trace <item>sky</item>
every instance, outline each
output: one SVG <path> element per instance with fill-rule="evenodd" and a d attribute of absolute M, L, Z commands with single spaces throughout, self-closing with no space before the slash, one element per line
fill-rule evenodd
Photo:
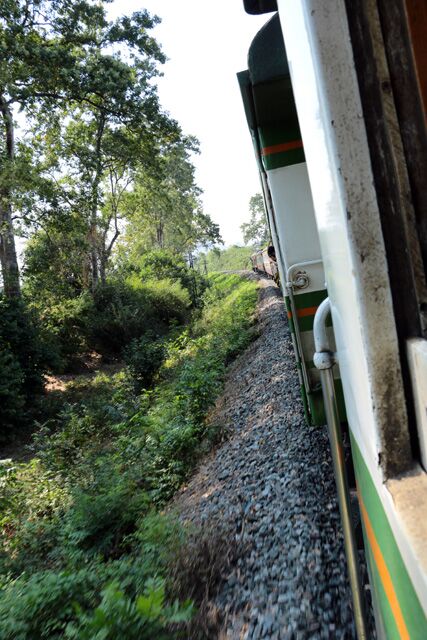
<path fill-rule="evenodd" d="M 200 141 L 201 154 L 194 157 L 198 185 L 203 191 L 204 210 L 218 223 L 226 246 L 243 243 L 240 225 L 249 219 L 249 198 L 261 189 L 251 141 L 244 114 L 236 73 L 247 68 L 247 53 L 253 37 L 271 15 L 251 16 L 245 13 L 242 0 L 116 0 L 110 8 L 111 17 L 145 8 L 162 19 L 162 23 L 152 31 L 169 60 L 162 68 L 164 75 L 158 82 L 160 100 L 164 108 L 178 121 L 185 133 L 195 135 Z"/>

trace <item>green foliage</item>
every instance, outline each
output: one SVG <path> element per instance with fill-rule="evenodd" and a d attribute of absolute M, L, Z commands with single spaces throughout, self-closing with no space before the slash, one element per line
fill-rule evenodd
<path fill-rule="evenodd" d="M 57 221 L 56 226 L 50 225 L 48 232 L 42 229 L 32 235 L 25 247 L 24 280 L 24 289 L 27 293 L 28 297 L 35 298 L 39 301 L 43 301 L 45 306 L 50 306 L 51 300 L 65 300 L 72 299 L 79 295 L 85 288 L 85 262 L 88 250 L 88 245 L 84 225 L 76 214 L 65 220 Z"/>
<path fill-rule="evenodd" d="M 131 263 L 125 262 L 121 267 L 136 273 L 142 282 L 149 280 L 160 279 L 164 279 L 180 283 L 183 288 L 187 290 L 190 296 L 192 305 L 196 307 L 201 307 L 202 297 L 208 285 L 207 280 L 196 270 L 188 267 L 185 261 L 181 255 L 171 251 L 163 249 L 158 249 L 145 252 L 134 257 Z"/>
<path fill-rule="evenodd" d="M 31 301 L 32 310 L 39 315 L 39 320 L 43 327 L 43 346 L 51 369 L 58 371 L 70 369 L 90 350 L 94 350 L 107 357 L 118 357 L 130 342 L 147 334 L 161 336 L 168 332 L 171 327 L 182 325 L 189 319 L 191 303 L 190 293 L 179 282 L 166 279 L 154 279 L 141 280 L 140 276 L 133 274 L 126 281 L 115 279 L 97 287 L 92 295 L 87 290 L 74 297 L 63 297 L 37 290 L 28 284 L 25 291 L 25 298 Z"/>
<path fill-rule="evenodd" d="M 256 284 L 234 275 L 224 275 L 212 279 L 213 285 L 206 295 L 206 305 L 200 318 L 194 326 L 192 336 L 185 334 L 174 344 L 169 347 L 170 354 L 159 373 L 166 380 L 156 388 L 151 408 L 142 414 L 138 413 L 131 419 L 135 432 L 122 437 L 120 444 L 137 459 L 142 455 L 146 457 L 149 481 L 146 485 L 156 503 L 161 504 L 173 494 L 192 468 L 205 442 L 216 437 L 216 433 L 208 433 L 205 423 L 206 414 L 220 391 L 224 380 L 225 365 L 252 340 L 252 314 L 256 299 Z"/>
<path fill-rule="evenodd" d="M 67 514 L 65 521 L 65 533 L 67 545 L 83 550 L 91 555 L 101 554 L 105 557 L 117 555 L 119 551 L 123 549 L 122 545 L 124 538 L 135 530 L 137 522 L 147 510 L 148 500 L 146 495 L 137 485 L 131 473 L 121 473 L 120 469 L 114 467 L 110 458 L 98 458 L 91 467 L 92 473 L 86 471 L 84 484 L 73 490 L 73 505 Z"/>
<path fill-rule="evenodd" d="M 31 463 L 16 466 L 4 465 L 0 479 L 2 486 L 2 551 L 0 567 L 4 585 L 0 601 L 0 638 L 23 640 L 53 638 L 171 638 L 183 631 L 193 611 L 189 602 L 179 604 L 172 593 L 173 581 L 167 576 L 175 558 L 185 556 L 186 534 L 174 518 L 156 513 L 191 472 L 198 457 L 218 436 L 216 429 L 207 426 L 206 416 L 223 384 L 226 363 L 252 339 L 253 312 L 256 300 L 256 284 L 235 275 L 220 274 L 210 278 L 212 284 L 206 291 L 203 310 L 196 321 L 177 336 L 163 342 L 166 357 L 160 368 L 155 389 L 132 396 L 132 384 L 124 372 L 113 376 L 98 375 L 87 384 L 86 394 L 78 381 L 70 391 L 70 402 L 59 416 L 42 426 L 36 444 L 39 456 Z"/>
<path fill-rule="evenodd" d="M 188 293 L 181 287 L 179 283 L 168 280 L 154 280 L 143 282 L 136 276 L 131 276 L 126 283 L 119 282 L 111 282 L 103 286 L 98 287 L 94 295 L 94 304 L 92 312 L 87 320 L 88 343 L 102 353 L 118 354 L 130 341 L 143 335 L 148 331 L 154 332 L 160 335 L 165 333 L 173 324 L 182 324 L 188 317 L 189 313 L 190 299 Z"/>
<path fill-rule="evenodd" d="M 261 193 L 258 193 L 250 198 L 249 206 L 250 216 L 249 222 L 241 225 L 241 229 L 245 244 L 251 243 L 258 247 L 262 247 L 268 243 L 270 238 L 270 235 L 263 197 Z"/>
<path fill-rule="evenodd" d="M 119 640 L 123 638 L 127 640 L 150 640 L 154 637 L 165 640 L 178 636 L 170 630 L 170 625 L 190 621 L 193 611 L 192 602 L 186 602 L 181 605 L 176 600 L 171 607 L 165 605 L 165 591 L 163 582 L 158 580 L 149 580 L 146 585 L 144 593 L 133 600 L 127 597 L 118 587 L 117 583 L 110 584 L 103 590 L 101 603 L 94 611 L 88 614 L 78 609 L 79 616 L 77 625 L 69 624 L 66 630 L 65 637 L 81 640 L 92 640 L 96 638 L 108 640 Z"/>
<path fill-rule="evenodd" d="M 255 250 L 251 247 L 242 247 L 235 245 L 226 249 L 222 250 L 216 248 L 211 250 L 206 254 L 202 254 L 198 257 L 197 264 L 199 271 L 210 273 L 216 272 L 239 270 L 244 270 L 251 268 L 250 263 L 250 257 Z"/>
<path fill-rule="evenodd" d="M 87 251 L 84 269 L 93 286 L 104 279 L 113 244 L 118 234 L 121 197 L 136 166 L 153 167 L 161 144 L 181 138 L 177 124 L 161 111 L 153 78 L 159 75 L 158 65 L 166 60 L 150 31 L 159 21 L 144 10 L 108 21 L 105 0 L 96 4 L 83 0 L 75 4 L 64 0 L 9 0 L 0 10 L 0 98 L 7 111 L 10 132 L 0 138 L 0 157 L 1 161 L 0 188 L 4 205 L 1 210 L 3 222 L 9 223 L 4 214 L 14 204 L 21 214 L 20 223 L 25 227 L 33 224 L 56 225 L 57 219 L 77 217 L 79 229 L 84 226 Z M 27 137 L 31 142 L 31 147 L 18 141 L 18 150 L 26 149 L 15 157 L 12 140 L 14 127 L 12 110 L 17 105 L 27 120 Z"/>
<path fill-rule="evenodd" d="M 4 430 L 9 432 L 20 423 L 25 415 L 25 410 L 26 398 L 23 389 L 23 385 L 24 377 L 22 368 L 7 344 L 0 344 L 0 421 Z M 0 438 L 4 438 L 6 434 L 3 432 Z"/>
<path fill-rule="evenodd" d="M 60 638 L 110 638 L 116 640 L 122 639 L 161 637 L 141 634 L 162 632 L 171 624 L 177 625 L 187 621 L 192 616 L 192 605 L 186 601 L 181 605 L 176 601 L 167 605 L 163 580 L 148 578 L 146 566 L 133 559 L 124 559 L 105 564 L 95 561 L 76 571 L 45 571 L 29 576 L 24 574 L 16 579 L 6 581 L 0 601 L 0 637 L 4 640 L 56 640 Z M 173 638 L 175 634 L 170 633 L 164 637 Z"/>
<path fill-rule="evenodd" d="M 1 490 L 0 505 L 0 535 L 2 551 L 0 555 L 2 572 L 7 572 L 11 567 L 15 571 L 29 570 L 38 559 L 43 558 L 45 562 L 53 555 L 57 544 L 60 521 L 70 503 L 70 499 L 67 482 L 62 483 L 54 471 L 47 469 L 37 459 L 25 464 L 14 465 L 9 461 L 3 461 L 0 466 L 0 486 Z"/>
<path fill-rule="evenodd" d="M 121 249 L 125 251 L 131 264 L 138 263 L 140 254 L 153 249 L 166 249 L 182 255 L 191 255 L 198 246 L 210 246 L 222 242 L 218 227 L 207 214 L 203 213 L 200 198 L 201 192 L 195 182 L 195 170 L 191 160 L 191 154 L 199 152 L 197 139 L 187 137 L 167 145 L 160 153 L 156 171 L 150 173 L 138 171 L 135 176 L 134 190 L 127 195 L 126 202 L 129 224 L 121 243 Z"/>
<path fill-rule="evenodd" d="M 83 292 L 77 297 L 65 298 L 43 296 L 38 300 L 38 292 L 31 298 L 31 290 L 26 290 L 25 298 L 31 301 L 32 308 L 39 313 L 40 322 L 43 327 L 44 340 L 50 354 L 50 363 L 52 371 L 60 371 L 69 368 L 90 348 L 89 334 L 89 320 L 93 315 L 94 301 L 88 292 Z"/>
<path fill-rule="evenodd" d="M 30 576 L 24 576 L 6 583 L 0 602 L 0 636 L 6 640 L 32 640 L 57 639 L 62 638 L 68 621 L 76 618 L 75 609 L 76 604 L 95 606 L 97 601 L 97 588 L 96 581 L 101 577 L 94 572 L 94 567 L 89 567 L 73 573 L 48 571 Z"/>
<path fill-rule="evenodd" d="M 152 385 L 155 375 L 159 370 L 165 356 L 165 348 L 163 340 L 153 340 L 153 335 L 147 334 L 140 338 L 132 340 L 123 352 L 124 359 L 129 369 L 135 385 L 135 390 L 139 393 L 143 388 L 147 388 Z"/>
<path fill-rule="evenodd" d="M 31 314 L 22 299 L 8 299 L 0 295 L 0 364 L 1 368 L 0 391 L 0 419 L 3 429 L 0 437 L 3 437 L 14 428 L 18 428 L 24 426 L 28 418 L 27 412 L 36 397 L 43 391 L 43 373 L 48 368 L 49 354 L 41 337 L 40 329 L 33 314 Z"/>

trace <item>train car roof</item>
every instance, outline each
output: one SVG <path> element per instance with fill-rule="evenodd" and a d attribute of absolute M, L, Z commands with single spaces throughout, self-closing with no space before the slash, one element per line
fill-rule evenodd
<path fill-rule="evenodd" d="M 248 69 L 237 74 L 248 124 L 252 137 L 259 165 L 266 149 L 275 151 L 275 146 L 290 141 L 301 140 L 301 136 L 296 109 L 279 15 L 276 13 L 260 30 L 255 36 L 249 49 L 248 58 Z M 304 161 L 304 154 L 302 148 L 281 154 L 277 154 L 266 161 L 269 169 Z"/>
<path fill-rule="evenodd" d="M 289 70 L 279 15 L 276 13 L 258 32 L 255 36 L 250 46 L 248 54 L 248 65 L 251 77 L 252 84 L 257 84 L 267 82 L 284 77 L 289 77 Z"/>
<path fill-rule="evenodd" d="M 244 6 L 245 10 L 248 14 L 257 15 L 275 11 L 278 9 L 277 4 L 277 0 L 244 0 Z"/>

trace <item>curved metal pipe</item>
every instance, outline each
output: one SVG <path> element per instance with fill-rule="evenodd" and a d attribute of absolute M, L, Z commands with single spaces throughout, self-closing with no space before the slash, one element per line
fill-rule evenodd
<path fill-rule="evenodd" d="M 336 397 L 332 368 L 336 361 L 336 356 L 330 349 L 326 328 L 326 321 L 330 313 L 330 301 L 327 297 L 319 307 L 315 316 L 313 329 L 316 352 L 314 356 L 314 363 L 320 371 L 323 395 L 337 491 L 343 529 L 345 549 L 352 595 L 356 630 L 359 640 L 367 640 L 368 636 L 362 583 L 360 577 L 358 554 L 353 527 L 347 477 L 344 460 L 341 428 Z"/>
<path fill-rule="evenodd" d="M 329 352 L 329 342 L 326 329 L 326 322 L 330 314 L 330 302 L 329 298 L 325 298 L 319 306 L 314 317 L 313 332 L 316 353 Z"/>

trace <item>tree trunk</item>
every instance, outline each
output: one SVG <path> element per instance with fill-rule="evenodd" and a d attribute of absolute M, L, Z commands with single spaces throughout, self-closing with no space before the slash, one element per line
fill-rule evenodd
<path fill-rule="evenodd" d="M 157 239 L 157 243 L 160 249 L 164 249 L 164 227 L 163 222 L 159 222 L 157 226 L 156 233 Z"/>
<path fill-rule="evenodd" d="M 105 117 L 102 112 L 99 117 L 96 141 L 96 165 L 95 172 L 92 184 L 92 201 L 91 206 L 90 229 L 89 236 L 91 248 L 92 285 L 92 291 L 95 291 L 99 281 L 99 253 L 100 249 L 99 244 L 98 213 L 99 199 L 99 187 L 102 177 L 102 173 L 103 169 L 102 164 L 102 140 L 105 127 Z"/>
<path fill-rule="evenodd" d="M 12 217 L 11 192 L 10 184 L 0 184 L 0 260 L 3 279 L 4 292 L 7 297 L 20 297 L 19 269 L 16 251 Z M 6 152 L 3 160 L 5 166 L 11 166 L 14 161 L 14 127 L 12 114 L 4 95 L 0 93 L 0 110 L 3 121 L 5 140 L 5 148 Z"/>
<path fill-rule="evenodd" d="M 91 279 L 92 291 L 96 291 L 95 290 L 98 284 L 99 279 L 98 260 L 98 254 L 96 234 L 96 227 L 92 223 L 90 237 L 91 241 Z"/>
<path fill-rule="evenodd" d="M 106 256 L 104 251 L 102 251 L 101 254 L 100 258 L 99 273 L 101 284 L 104 285 L 106 284 L 106 270 L 107 256 Z"/>

